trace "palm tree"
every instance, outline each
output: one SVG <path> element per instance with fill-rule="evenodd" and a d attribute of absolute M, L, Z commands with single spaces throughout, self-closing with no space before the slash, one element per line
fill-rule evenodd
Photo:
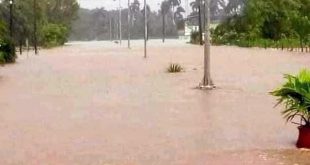
<path fill-rule="evenodd" d="M 161 11 L 163 24 L 162 25 L 162 29 L 163 27 L 162 32 L 163 36 L 162 41 L 165 42 L 166 32 L 165 28 L 166 26 L 166 16 L 168 13 L 170 9 L 170 3 L 166 0 L 162 2 L 161 5 Z"/>
<path fill-rule="evenodd" d="M 131 18 L 132 16 L 131 20 L 133 20 L 132 23 L 133 25 L 134 23 L 137 19 L 137 17 L 136 19 L 137 15 L 140 11 L 140 2 L 138 0 L 134 0 L 133 4 L 132 2 L 130 6 L 131 14 Z"/>
<path fill-rule="evenodd" d="M 231 15 L 239 14 L 242 8 L 245 4 L 246 0 L 230 0 L 227 5 L 225 9 L 226 14 Z"/>
<path fill-rule="evenodd" d="M 191 1 L 190 6 L 191 6 L 193 11 L 196 12 L 198 12 L 199 8 L 199 3 L 200 5 L 199 0 L 196 0 L 192 2 Z"/>
<path fill-rule="evenodd" d="M 210 3 L 210 12 L 211 16 L 210 14 L 211 19 L 216 19 L 224 13 L 224 10 L 226 6 L 226 4 L 225 0 L 211 0 Z"/>
<path fill-rule="evenodd" d="M 196 12 L 198 11 L 198 16 L 199 32 L 199 37 L 200 45 L 203 45 L 202 36 L 202 23 L 201 18 L 202 20 L 201 15 L 201 5 L 202 7 L 201 2 L 201 0 L 196 0 L 192 2 L 191 1 L 190 5 L 195 13 Z"/>
<path fill-rule="evenodd" d="M 178 6 L 180 6 L 181 2 L 181 0 L 168 0 L 170 5 L 172 8 L 172 13 L 174 13 L 175 13 L 174 8 Z M 175 25 L 175 17 L 174 16 L 176 15 L 173 14 L 173 22 Z"/>
<path fill-rule="evenodd" d="M 204 53 L 204 74 L 202 82 L 200 85 L 200 88 L 203 89 L 213 89 L 215 88 L 215 84 L 214 86 L 211 76 L 210 67 L 210 50 L 211 46 L 210 39 L 210 29 L 209 31 L 210 25 L 210 0 L 204 0 L 206 5 L 205 6 L 205 12 L 206 18 L 205 22 L 207 23 L 206 25 L 205 32 L 205 36 Z"/>
<path fill-rule="evenodd" d="M 146 5 L 146 9 L 147 11 L 146 15 L 147 19 L 149 18 L 151 11 L 150 6 L 148 5 Z M 149 21 L 147 21 L 147 29 L 146 27 L 147 31 L 146 35 L 147 34 L 147 36 L 146 36 L 148 41 L 149 37 Z M 144 12 L 144 8 L 143 10 L 142 8 L 141 13 L 145 16 Z"/>
<path fill-rule="evenodd" d="M 183 7 L 179 6 L 176 10 L 174 14 L 174 18 L 179 21 L 180 20 L 184 19 L 183 18 L 182 12 L 183 13 L 185 13 L 185 9 Z"/>
<path fill-rule="evenodd" d="M 182 13 L 185 13 L 185 9 L 183 7 L 179 6 L 179 8 L 178 6 L 174 14 L 174 17 L 176 21 L 177 28 L 178 30 L 183 29 L 184 31 L 185 24 Z"/>

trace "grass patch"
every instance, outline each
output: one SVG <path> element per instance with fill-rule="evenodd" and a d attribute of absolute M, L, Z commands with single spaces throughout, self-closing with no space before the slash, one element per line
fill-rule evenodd
<path fill-rule="evenodd" d="M 167 71 L 169 73 L 178 73 L 184 70 L 183 68 L 180 64 L 172 63 L 168 66 Z"/>

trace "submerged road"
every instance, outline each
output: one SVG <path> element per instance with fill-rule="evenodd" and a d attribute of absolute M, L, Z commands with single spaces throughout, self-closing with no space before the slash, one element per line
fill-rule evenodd
<path fill-rule="evenodd" d="M 189 165 L 218 164 L 279 164 L 306 163 L 310 152 L 295 150 L 294 144 L 298 133 L 295 125 L 285 123 L 280 114 L 281 107 L 277 108 L 273 107 L 277 100 L 267 94 L 283 81 L 282 73 L 297 73 L 301 68 L 310 67 L 310 54 L 305 54 L 274 50 L 254 49 L 220 46 L 212 47 L 212 77 L 218 88 L 212 91 L 203 91 L 195 89 L 201 80 L 203 73 L 203 47 L 187 44 L 177 40 L 169 40 L 164 45 L 158 40 L 150 41 L 148 58 L 144 60 L 142 42 L 134 41 L 131 51 L 125 48 L 110 42 L 72 42 L 63 47 L 41 51 L 39 57 L 32 54 L 20 56 L 16 63 L 0 68 L 0 164 L 54 164 L 121 165 Z M 185 68 L 185 72 L 174 74 L 165 73 L 169 63 L 179 63 Z"/>

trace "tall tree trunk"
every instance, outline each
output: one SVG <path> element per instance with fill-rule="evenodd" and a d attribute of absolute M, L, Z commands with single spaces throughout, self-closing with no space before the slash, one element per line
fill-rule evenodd
<path fill-rule="evenodd" d="M 34 23 L 33 21 L 34 25 L 34 44 L 35 54 L 38 54 L 37 47 L 37 1 L 35 0 L 33 0 L 33 4 L 34 12 L 33 10 L 34 14 Z"/>
<path fill-rule="evenodd" d="M 301 36 L 300 39 L 301 52 L 304 52 L 303 44 L 303 40 Z"/>
<path fill-rule="evenodd" d="M 173 21 L 173 25 L 175 25 L 175 18 L 174 5 L 172 5 L 172 15 L 173 19 L 172 17 Z"/>
<path fill-rule="evenodd" d="M 130 0 L 128 0 L 128 47 L 130 50 L 131 45 L 130 47 L 131 33 L 131 13 L 130 4 Z"/>
<path fill-rule="evenodd" d="M 111 42 L 112 40 L 112 20 L 110 12 L 109 14 L 109 36 Z"/>
<path fill-rule="evenodd" d="M 162 18 L 163 16 L 162 21 L 163 21 L 162 28 L 162 38 L 163 36 L 162 41 L 164 44 L 166 35 L 165 26 L 165 16 L 166 15 L 162 14 Z"/>
<path fill-rule="evenodd" d="M 202 36 L 202 28 L 201 13 L 201 0 L 199 0 L 199 11 L 198 9 L 199 13 L 198 11 L 199 15 L 198 18 L 199 20 L 198 19 L 199 25 L 199 37 L 200 45 L 203 45 Z"/>
<path fill-rule="evenodd" d="M 121 0 L 119 0 L 119 38 L 120 46 L 122 43 L 122 11 L 121 4 Z"/>
<path fill-rule="evenodd" d="M 206 89 L 211 89 L 215 88 L 215 86 L 211 78 L 211 73 L 210 68 L 211 70 L 210 63 L 210 55 L 211 51 L 210 34 L 210 0 L 205 0 L 206 7 L 205 11 L 206 17 L 205 39 L 204 54 L 204 75 L 202 83 L 200 86 L 201 88 Z"/>
<path fill-rule="evenodd" d="M 10 24 L 9 22 L 10 34 L 11 39 L 13 42 L 13 3 L 15 2 L 11 1 L 10 0 L 9 8 L 10 6 L 10 11 L 9 9 L 10 15 Z"/>
<path fill-rule="evenodd" d="M 149 20 L 147 23 L 147 42 L 149 39 L 149 28 L 150 30 L 149 25 Z M 148 19 L 148 18 L 147 17 L 147 19 Z"/>
<path fill-rule="evenodd" d="M 23 42 L 21 38 L 19 41 L 19 46 L 20 56 L 22 54 L 22 50 Z"/>
<path fill-rule="evenodd" d="M 147 58 L 147 36 L 148 30 L 147 23 L 148 25 L 147 14 L 147 7 L 146 0 L 144 0 L 144 58 Z"/>

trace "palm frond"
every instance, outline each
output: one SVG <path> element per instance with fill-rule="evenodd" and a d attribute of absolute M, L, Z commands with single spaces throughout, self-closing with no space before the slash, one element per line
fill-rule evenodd
<path fill-rule="evenodd" d="M 295 76 L 293 75 L 285 74 L 284 77 L 287 81 L 279 88 L 269 93 L 272 95 L 278 97 L 278 103 L 275 105 L 277 106 L 280 104 L 284 104 L 286 109 L 282 111 L 283 118 L 287 118 L 286 119 L 287 122 L 291 121 L 296 117 L 300 117 L 301 119 L 301 125 L 303 121 L 306 125 L 310 126 L 310 71 L 306 69 L 303 69 L 299 74 Z"/>

